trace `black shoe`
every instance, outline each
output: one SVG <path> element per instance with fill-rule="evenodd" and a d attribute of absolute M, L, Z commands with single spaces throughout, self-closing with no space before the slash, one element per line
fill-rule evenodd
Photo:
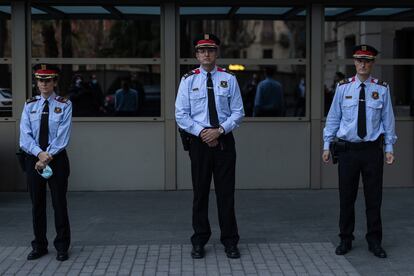
<path fill-rule="evenodd" d="M 348 240 L 341 240 L 340 244 L 337 247 L 335 251 L 335 254 L 338 255 L 344 255 L 349 252 L 352 248 L 352 241 Z"/>
<path fill-rule="evenodd" d="M 27 259 L 28 260 L 34 260 L 39 258 L 47 254 L 48 252 L 48 250 L 46 249 L 41 249 L 43 250 L 38 249 L 34 249 L 28 254 Z"/>
<path fill-rule="evenodd" d="M 191 253 L 191 257 L 194 259 L 199 259 L 204 258 L 205 254 L 204 247 L 200 245 L 193 245 L 193 247 Z"/>
<path fill-rule="evenodd" d="M 239 250 L 236 245 L 231 245 L 233 246 L 229 246 L 225 248 L 225 252 L 228 258 L 236 259 L 240 258 L 240 254 Z"/>
<path fill-rule="evenodd" d="M 64 251 L 60 252 L 58 252 L 56 258 L 56 260 L 61 261 L 66 261 L 68 258 L 68 252 Z"/>
<path fill-rule="evenodd" d="M 369 251 L 373 253 L 376 257 L 381 258 L 387 258 L 387 255 L 385 251 L 381 246 L 379 243 L 371 243 L 373 244 L 369 244 Z"/>

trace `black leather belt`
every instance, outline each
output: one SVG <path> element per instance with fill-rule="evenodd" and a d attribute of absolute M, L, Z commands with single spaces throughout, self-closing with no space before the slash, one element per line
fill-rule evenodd
<path fill-rule="evenodd" d="M 383 141 L 383 139 L 382 134 L 378 139 L 374 141 L 360 142 L 350 142 L 345 140 L 339 139 L 340 142 L 344 142 L 346 150 L 360 150 L 369 148 L 382 147 Z"/>

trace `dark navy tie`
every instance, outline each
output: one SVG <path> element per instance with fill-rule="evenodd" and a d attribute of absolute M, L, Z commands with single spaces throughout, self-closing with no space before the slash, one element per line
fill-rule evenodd
<path fill-rule="evenodd" d="M 362 139 L 366 136 L 367 132 L 366 125 L 366 111 L 365 92 L 365 88 L 364 90 L 365 84 L 363 83 L 361 83 L 360 95 L 359 96 L 358 116 L 358 128 L 357 132 L 358 136 Z"/>
<path fill-rule="evenodd" d="M 219 126 L 219 121 L 216 107 L 215 100 L 213 83 L 211 78 L 211 74 L 209 71 L 207 74 L 207 83 L 208 99 L 208 103 L 209 115 L 210 125 L 215 128 L 218 128 Z"/>
<path fill-rule="evenodd" d="M 49 109 L 48 100 L 45 100 L 44 105 L 44 106 L 41 117 L 40 127 L 39 138 L 39 142 L 40 148 L 45 152 L 48 146 L 48 142 L 49 116 Z"/>

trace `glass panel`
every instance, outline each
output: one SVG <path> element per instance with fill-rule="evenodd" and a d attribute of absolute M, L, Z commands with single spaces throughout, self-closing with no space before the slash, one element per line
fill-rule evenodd
<path fill-rule="evenodd" d="M 0 57 L 6 57 L 10 58 L 11 56 L 11 23 L 10 16 L 7 15 L 3 16 L 0 14 Z M 0 6 L 0 13 L 2 12 L 5 13 L 10 14 L 11 8 L 10 10 L 10 6 Z"/>
<path fill-rule="evenodd" d="M 160 15 L 160 7 L 145 7 L 127 6 L 116 6 L 115 8 L 119 10 L 121 12 L 125 14 L 133 14 L 152 15 Z"/>
<path fill-rule="evenodd" d="M 414 116 L 414 65 L 380 65 L 376 64 L 372 73 L 372 76 L 386 82 L 390 85 L 391 95 L 395 117 L 403 117 Z M 340 77 L 335 76 L 335 72 L 345 72 L 347 67 L 353 70 L 354 74 L 347 75 L 347 77 L 353 76 L 355 74 L 355 70 L 353 66 L 329 65 L 325 67 L 325 115 L 327 114 L 335 91 L 334 87 L 334 83 L 338 81 Z"/>
<path fill-rule="evenodd" d="M 303 117 L 306 113 L 306 96 L 305 81 L 306 65 L 280 65 L 276 66 L 246 65 L 238 64 L 240 65 L 231 65 L 226 67 L 239 69 L 241 71 L 233 71 L 236 75 L 241 91 L 246 117 Z M 181 75 L 182 75 L 197 67 L 193 65 L 181 65 Z M 274 71 L 273 77 L 273 81 L 268 80 L 262 83 L 265 78 L 265 71 L 270 69 Z M 261 87 L 258 95 L 258 87 Z"/>
<path fill-rule="evenodd" d="M 53 6 L 52 8 L 56 9 L 64 13 L 69 14 L 109 14 L 110 12 L 102 7 L 98 6 Z"/>
<path fill-rule="evenodd" d="M 59 83 L 59 89 L 58 94 L 68 98 L 73 102 L 73 117 L 90 117 L 103 116 L 156 117 L 162 116 L 160 112 L 161 106 L 160 71 L 160 65 L 60 65 L 62 71 Z M 35 87 L 33 80 L 33 94 L 37 94 Z"/>
<path fill-rule="evenodd" d="M 2 76 L 0 79 L 0 117 L 12 117 L 12 104 L 13 98 L 12 100 L 11 78 L 11 65 L 4 64 L 0 64 L 0 76 Z"/>
<path fill-rule="evenodd" d="M 33 16 L 32 25 L 32 57 L 45 57 L 52 58 L 57 57 L 80 58 L 92 58 L 96 57 L 109 58 L 156 58 L 160 57 L 160 16 L 151 14 L 131 20 L 116 20 L 104 19 L 88 20 L 82 19 L 54 20 L 54 15 L 41 15 L 41 17 Z"/>
<path fill-rule="evenodd" d="M 192 7 L 194 16 L 183 13 L 184 8 L 180 8 L 181 14 L 180 48 L 181 58 L 188 58 L 194 56 L 193 45 L 193 41 L 196 36 L 203 33 L 212 33 L 218 36 L 221 40 L 221 56 L 227 58 L 250 58 L 254 59 L 269 58 L 277 59 L 294 58 L 306 58 L 306 24 L 305 17 L 296 16 L 283 18 L 284 14 L 294 8 L 288 7 L 270 7 L 265 9 L 252 7 L 248 8 L 241 7 L 233 16 L 226 13 L 210 13 L 205 16 L 200 16 L 205 8 L 201 7 L 196 8 Z M 279 17 L 276 19 L 268 15 L 274 15 Z M 212 19 L 211 16 L 220 17 L 219 19 Z M 213 8 L 208 6 L 207 10 Z M 297 10 L 298 13 L 303 10 Z"/>
<path fill-rule="evenodd" d="M 386 16 L 393 15 L 399 13 L 408 11 L 413 10 L 410 8 L 376 8 L 360 13 L 358 13 L 358 16 Z"/>
<path fill-rule="evenodd" d="M 366 21 L 368 16 L 363 16 L 359 22 L 354 16 L 352 21 L 340 20 L 336 21 L 334 17 L 326 17 L 327 21 L 325 23 L 325 51 L 327 59 L 337 59 L 352 58 L 352 50 L 355 45 L 362 44 L 368 44 L 374 46 L 380 52 L 378 58 L 414 58 L 414 17 L 410 20 L 408 16 L 406 21 L 394 21 L 399 20 L 396 15 L 388 20 L 376 21 Z"/>
<path fill-rule="evenodd" d="M 325 8 L 324 13 L 325 11 L 325 16 L 333 16 L 343 13 L 347 11 L 352 10 L 352 8 L 344 8 L 332 7 L 330 8 Z"/>
<path fill-rule="evenodd" d="M 237 10 L 236 14 L 261 14 L 280 15 L 285 13 L 291 10 L 293 8 L 291 7 L 242 7 Z"/>
<path fill-rule="evenodd" d="M 223 15 L 228 14 L 231 9 L 231 7 L 181 7 L 180 10 L 180 14 L 183 15 L 211 15 L 216 14 Z"/>

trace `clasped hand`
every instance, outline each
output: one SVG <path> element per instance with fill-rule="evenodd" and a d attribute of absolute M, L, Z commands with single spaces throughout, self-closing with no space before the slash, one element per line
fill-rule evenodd
<path fill-rule="evenodd" d="M 49 162 L 53 160 L 53 157 L 47 152 L 40 152 L 38 156 L 39 160 L 36 162 L 35 167 L 36 170 L 40 170 L 44 169 Z"/>
<path fill-rule="evenodd" d="M 212 128 L 210 129 L 204 129 L 201 131 L 200 136 L 203 142 L 207 143 L 209 147 L 215 147 L 219 144 L 218 140 L 217 140 L 220 135 L 219 130 L 216 128 Z"/>

